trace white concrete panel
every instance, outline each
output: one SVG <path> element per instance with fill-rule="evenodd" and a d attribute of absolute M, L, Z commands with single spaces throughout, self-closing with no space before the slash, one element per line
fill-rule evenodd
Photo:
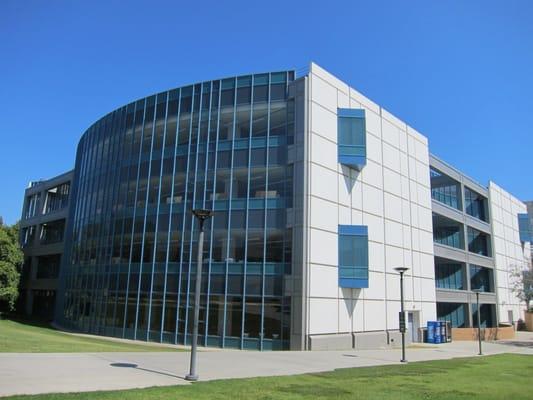
<path fill-rule="evenodd" d="M 433 252 L 433 237 L 432 233 L 423 230 L 419 230 L 419 247 L 420 251 L 425 253 L 432 254 Z"/>
<path fill-rule="evenodd" d="M 371 160 L 367 160 L 367 165 L 363 169 L 360 176 L 362 181 L 363 182 L 378 188 L 383 188 L 383 176 L 382 167 L 380 164 L 376 163 Z"/>
<path fill-rule="evenodd" d="M 362 188 L 361 175 L 359 175 L 359 176 L 356 180 L 354 186 L 352 187 L 351 194 L 351 198 L 352 204 L 351 202 L 352 209 L 362 211 Z"/>
<path fill-rule="evenodd" d="M 351 93 L 349 86 L 327 71 L 315 63 L 311 62 L 309 70 L 311 74 L 315 75 L 321 78 L 326 82 L 337 88 L 347 94 Z"/>
<path fill-rule="evenodd" d="M 338 325 L 338 300 L 336 299 L 310 298 L 309 302 L 310 306 L 309 315 L 309 334 L 337 333 Z"/>
<path fill-rule="evenodd" d="M 411 213 L 410 202 L 407 200 L 403 200 L 402 198 L 402 223 L 410 225 L 411 223 Z"/>
<path fill-rule="evenodd" d="M 362 211 L 355 209 L 352 208 L 351 211 L 352 224 L 355 225 L 363 225 L 363 216 Z"/>
<path fill-rule="evenodd" d="M 411 274 L 416 275 L 414 272 L 413 265 L 413 254 L 411 250 L 405 250 L 404 248 L 403 253 L 403 265 L 409 268 L 410 268 L 410 272 Z"/>
<path fill-rule="evenodd" d="M 421 326 L 427 326 L 427 321 L 435 321 L 437 317 L 436 316 L 436 307 L 434 302 L 429 303 L 423 302 L 422 301 L 421 308 Z"/>
<path fill-rule="evenodd" d="M 384 243 L 384 225 L 383 218 L 366 213 L 363 213 L 363 224 L 368 226 L 368 230 L 369 240 L 376 242 Z"/>
<path fill-rule="evenodd" d="M 378 114 L 380 113 L 380 108 L 377 104 L 373 102 L 356 90 L 352 88 L 349 89 L 350 97 L 352 98 L 359 102 L 366 109 L 372 110 L 374 112 Z"/>
<path fill-rule="evenodd" d="M 416 161 L 417 173 L 417 181 L 421 184 L 429 188 L 430 186 L 430 182 L 429 169 L 426 164 L 424 164 L 418 161 Z"/>
<path fill-rule="evenodd" d="M 428 145 L 428 141 L 427 137 L 426 137 L 413 128 L 409 126 L 407 126 L 407 131 L 408 135 L 420 141 L 427 146 Z"/>
<path fill-rule="evenodd" d="M 368 185 L 364 184 L 362 189 L 363 195 L 363 212 L 381 216 L 383 215 L 383 196 L 380 190 Z"/>
<path fill-rule="evenodd" d="M 366 127 L 367 131 L 378 138 L 381 138 L 381 121 L 380 116 L 376 113 L 366 108 L 365 113 L 366 123 Z"/>
<path fill-rule="evenodd" d="M 337 298 L 338 294 L 338 267 L 325 266 L 312 264 L 310 266 L 310 287 L 309 291 L 311 297 L 318 297 Z"/>
<path fill-rule="evenodd" d="M 356 180 L 351 177 L 345 175 L 339 174 L 338 177 L 338 202 L 343 205 L 349 207 L 351 206 L 351 193 L 352 189 L 356 183 Z"/>
<path fill-rule="evenodd" d="M 399 146 L 400 150 L 404 153 L 406 153 L 408 152 L 407 143 L 407 134 L 405 131 L 399 130 L 398 129 L 399 141 Z"/>
<path fill-rule="evenodd" d="M 353 300 L 354 310 L 352 317 L 353 331 L 360 332 L 364 330 L 364 317 L 365 313 L 364 306 L 364 301 L 361 299 L 355 299 L 357 300 Z"/>
<path fill-rule="evenodd" d="M 378 271 L 384 272 L 385 262 L 385 251 L 384 244 L 371 241 L 370 240 L 368 244 L 369 248 L 369 270 Z"/>
<path fill-rule="evenodd" d="M 324 264 L 334 266 L 338 266 L 338 238 L 336 234 L 310 228 L 310 263 Z"/>
<path fill-rule="evenodd" d="M 316 133 L 336 143 L 337 143 L 337 115 L 323 107 L 315 103 L 311 103 L 311 131 Z"/>
<path fill-rule="evenodd" d="M 401 152 L 400 155 L 400 172 L 402 175 L 403 176 L 408 177 L 409 175 L 408 155 L 402 152 Z"/>
<path fill-rule="evenodd" d="M 369 288 L 363 289 L 364 293 L 365 301 L 370 299 L 371 300 L 379 300 L 383 298 L 385 291 L 385 280 L 384 273 L 369 271 Z"/>
<path fill-rule="evenodd" d="M 316 76 L 312 76 L 311 83 L 311 93 L 313 101 L 320 104 L 334 113 L 338 112 L 337 111 L 337 89 L 322 79 Z"/>
<path fill-rule="evenodd" d="M 401 309 L 401 305 L 400 301 L 387 301 L 387 329 L 392 330 L 398 330 L 399 328 L 399 313 Z"/>
<path fill-rule="evenodd" d="M 414 276 L 420 276 L 422 275 L 421 266 L 421 261 L 420 257 L 421 253 L 416 251 L 412 251 L 412 263 L 410 264 L 406 264 L 404 265 L 411 269 Z"/>
<path fill-rule="evenodd" d="M 386 272 L 393 272 L 395 267 L 402 266 L 403 258 L 403 248 L 387 245 L 385 245 L 386 255 L 386 260 L 385 258 L 386 266 Z"/>
<path fill-rule="evenodd" d="M 399 141 L 399 137 L 398 128 L 394 125 L 386 120 L 382 120 L 382 138 L 384 142 L 386 142 L 396 148 L 400 147 Z"/>
<path fill-rule="evenodd" d="M 413 227 L 411 231 L 411 245 L 413 250 L 416 251 L 420 251 L 420 230 L 417 228 Z"/>
<path fill-rule="evenodd" d="M 415 142 L 415 155 L 416 159 L 422 163 L 427 167 L 429 164 L 429 160 L 428 149 L 426 145 L 417 140 Z"/>
<path fill-rule="evenodd" d="M 311 195 L 315 195 L 334 202 L 337 202 L 338 198 L 337 181 L 337 174 L 334 172 L 316 164 L 311 164 L 311 176 L 310 191 Z"/>
<path fill-rule="evenodd" d="M 431 232 L 433 231 L 432 224 L 432 211 L 429 209 L 419 206 L 417 206 L 418 212 L 418 224 L 420 228 L 427 231 L 427 232 Z"/>
<path fill-rule="evenodd" d="M 395 125 L 400 129 L 406 131 L 407 127 L 407 125 L 402 121 L 398 118 L 389 112 L 385 109 L 381 109 L 383 119 L 388 121 Z"/>
<path fill-rule="evenodd" d="M 403 245 L 403 235 L 402 224 L 389 220 L 385 220 L 385 238 L 386 244 L 402 247 Z"/>
<path fill-rule="evenodd" d="M 421 300 L 430 302 L 436 300 L 436 296 L 435 281 L 432 279 L 420 278 L 421 290 Z"/>
<path fill-rule="evenodd" d="M 353 313 L 355 305 L 355 301 L 354 301 L 349 298 L 340 298 L 338 304 L 338 313 L 339 317 L 338 326 L 338 331 L 342 333 L 343 332 L 352 332 L 352 321 Z"/>
<path fill-rule="evenodd" d="M 431 191 L 429 187 L 425 187 L 425 186 L 418 184 L 417 187 L 417 193 L 418 191 L 417 200 L 418 204 L 428 209 L 431 209 Z"/>
<path fill-rule="evenodd" d="M 432 255 L 423 253 L 418 253 L 420 257 L 420 276 L 431 279 L 434 279 L 435 275 L 434 274 L 434 258 Z"/>
<path fill-rule="evenodd" d="M 311 198 L 311 202 L 310 223 L 311 227 L 329 231 L 333 233 L 337 233 L 338 227 L 337 205 L 331 202 L 312 196 Z"/>
<path fill-rule="evenodd" d="M 387 143 L 383 142 L 383 162 L 384 166 L 396 171 L 400 171 L 400 153 L 399 149 L 393 147 Z"/>
<path fill-rule="evenodd" d="M 402 223 L 403 222 L 402 215 L 403 215 L 402 210 L 403 207 L 401 198 L 389 193 L 385 192 L 384 195 L 384 201 L 385 217 L 394 221 Z"/>
<path fill-rule="evenodd" d="M 401 181 L 400 174 L 387 168 L 383 168 L 384 186 L 384 190 L 397 196 L 401 198 L 402 192 L 402 186 Z"/>
<path fill-rule="evenodd" d="M 364 303 L 365 310 L 364 317 L 365 315 L 364 328 L 365 331 L 370 331 L 385 330 L 385 318 L 383 318 L 385 315 L 385 301 L 375 301 L 369 300 Z"/>
<path fill-rule="evenodd" d="M 376 137 L 372 135 L 368 134 L 366 137 L 367 158 L 375 162 L 380 164 L 382 161 L 382 156 L 381 141 Z"/>
<path fill-rule="evenodd" d="M 339 205 L 338 209 L 339 213 L 339 223 L 342 224 L 352 225 L 356 225 L 356 223 L 352 220 L 352 213 L 350 208 Z M 357 224 L 357 225 L 361 225 L 362 224 Z"/>
<path fill-rule="evenodd" d="M 312 133 L 311 138 L 311 161 L 331 169 L 337 169 L 337 145 L 321 136 Z"/>
<path fill-rule="evenodd" d="M 348 94 L 345 93 L 341 91 L 337 91 L 338 98 L 337 103 L 337 107 L 342 108 L 350 108 L 350 100 Z"/>

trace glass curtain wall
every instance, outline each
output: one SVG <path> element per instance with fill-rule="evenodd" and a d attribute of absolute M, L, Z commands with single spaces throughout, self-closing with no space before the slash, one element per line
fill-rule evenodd
<path fill-rule="evenodd" d="M 292 207 L 292 167 L 287 162 L 287 142 L 292 140 L 293 121 L 287 118 L 293 114 L 287 104 L 287 87 L 294 78 L 293 71 L 244 76 L 200 83 L 162 93 L 134 102 L 111 113 L 90 127 L 79 143 L 76 170 L 77 191 L 73 210 L 72 239 L 67 245 L 69 260 L 65 282 L 64 324 L 82 331 L 150 341 L 189 344 L 192 330 L 198 227 L 191 211 L 194 207 L 213 209 L 216 213 L 205 225 L 204 261 L 200 313 L 200 343 L 204 345 L 256 349 L 285 349 L 289 347 L 290 297 L 283 292 L 285 276 L 291 271 L 292 230 L 287 225 L 287 208 Z"/>

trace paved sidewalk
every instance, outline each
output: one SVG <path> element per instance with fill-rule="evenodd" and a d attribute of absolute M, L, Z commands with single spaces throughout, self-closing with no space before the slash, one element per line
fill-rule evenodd
<path fill-rule="evenodd" d="M 183 379 L 188 370 L 190 356 L 188 352 L 164 353 L 156 352 L 152 353 L 0 353 L 0 397 L 16 394 L 32 394 L 58 392 L 73 392 L 103 390 L 112 390 L 183 384 L 190 384 Z M 205 380 L 298 374 L 333 370 L 339 368 L 373 366 L 391 364 L 399 364 L 400 349 L 382 349 L 384 350 L 289 352 L 259 352 L 228 350 L 199 353 L 199 371 L 201 380 Z M 418 361 L 477 356 L 477 342 L 455 342 L 450 344 L 436 345 L 415 344 L 407 349 L 407 360 Z M 519 336 L 513 341 L 491 342 L 483 343 L 484 354 L 517 353 L 533 355 L 533 335 Z"/>

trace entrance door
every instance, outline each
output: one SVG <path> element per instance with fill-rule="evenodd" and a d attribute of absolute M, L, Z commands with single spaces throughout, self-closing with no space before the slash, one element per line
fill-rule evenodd
<path fill-rule="evenodd" d="M 408 314 L 407 328 L 410 333 L 412 343 L 413 342 L 418 342 L 419 316 L 419 312 L 417 311 L 409 311 Z"/>

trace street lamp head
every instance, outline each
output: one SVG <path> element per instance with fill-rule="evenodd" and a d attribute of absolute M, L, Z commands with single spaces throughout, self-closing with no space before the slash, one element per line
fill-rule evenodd
<path fill-rule="evenodd" d="M 395 267 L 394 270 L 401 274 L 402 274 L 408 270 L 410 269 L 406 267 Z"/>
<path fill-rule="evenodd" d="M 482 290 L 480 289 L 472 289 L 472 292 L 476 293 L 476 295 L 480 295 L 478 294 L 482 293 Z"/>
<path fill-rule="evenodd" d="M 211 217 L 215 213 L 211 210 L 203 209 L 195 209 L 191 211 L 198 219 L 203 221 Z"/>

